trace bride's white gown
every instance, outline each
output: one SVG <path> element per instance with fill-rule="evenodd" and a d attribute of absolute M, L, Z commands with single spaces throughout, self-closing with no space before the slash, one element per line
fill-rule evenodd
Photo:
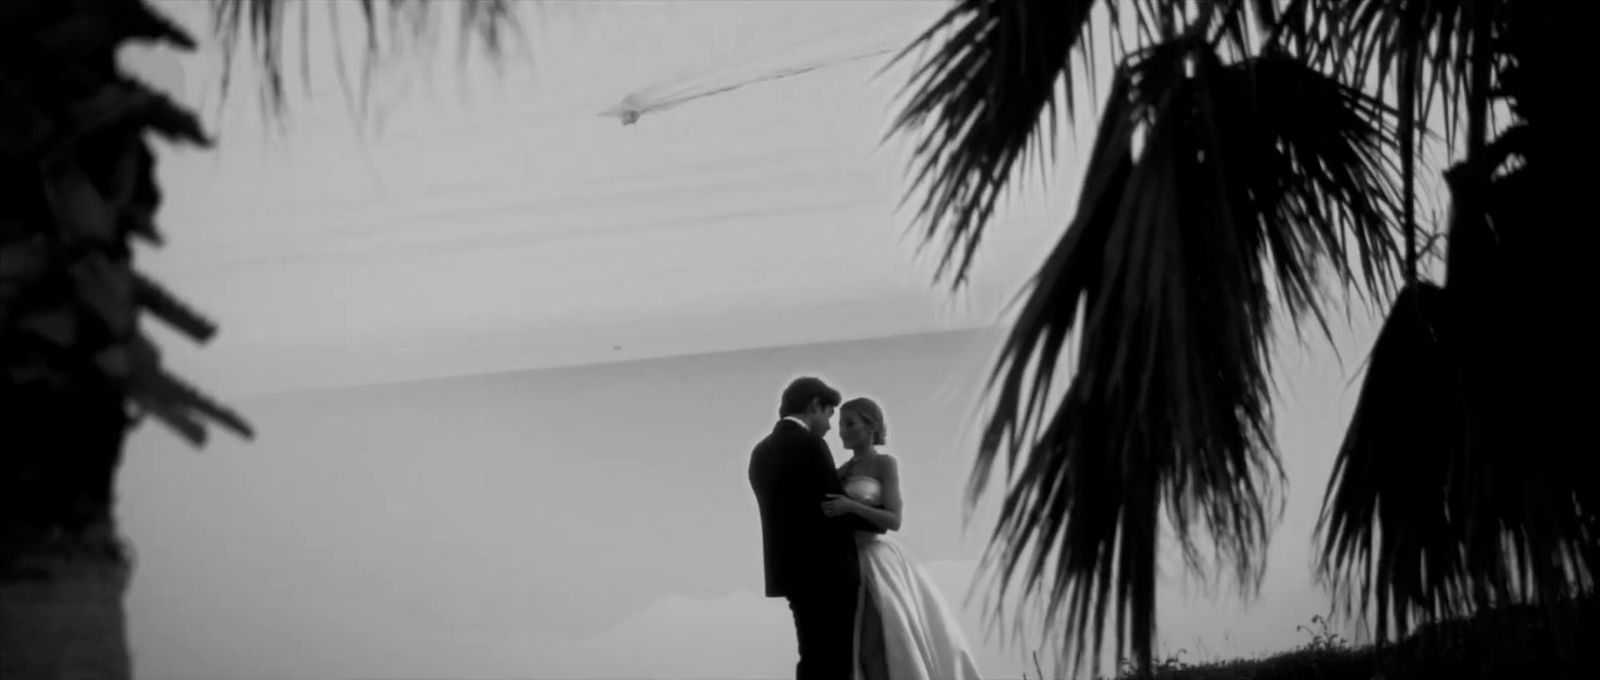
<path fill-rule="evenodd" d="M 855 626 L 856 658 L 854 680 L 876 680 L 863 673 L 862 654 L 884 654 L 888 680 L 979 680 L 980 676 L 954 611 L 946 602 L 926 574 L 900 544 L 884 535 L 858 531 L 856 535 L 862 571 L 861 605 L 874 605 L 882 627 L 881 639 L 873 630 L 863 628 L 872 625 L 867 606 L 858 606 Z M 846 494 L 859 502 L 876 505 L 881 494 L 881 484 L 873 477 L 853 476 L 844 481 Z"/>

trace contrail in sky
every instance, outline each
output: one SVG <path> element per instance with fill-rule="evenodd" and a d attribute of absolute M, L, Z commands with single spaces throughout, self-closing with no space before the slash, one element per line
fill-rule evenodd
<path fill-rule="evenodd" d="M 645 114 L 670 109 L 691 101 L 724 93 L 756 84 L 795 76 L 830 67 L 895 52 L 897 47 L 880 47 L 866 52 L 819 58 L 799 64 L 749 74 L 731 80 L 724 78 L 696 84 L 648 87 L 628 94 L 616 105 L 598 114 L 601 116 L 618 117 L 625 126 L 635 123 Z"/>

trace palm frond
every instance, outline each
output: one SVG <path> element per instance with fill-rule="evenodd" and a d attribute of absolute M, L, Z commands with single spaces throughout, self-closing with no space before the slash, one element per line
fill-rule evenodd
<path fill-rule="evenodd" d="M 1428 121 L 1433 106 L 1443 107 L 1446 143 L 1453 149 L 1461 126 L 1474 102 L 1488 94 L 1471 86 L 1474 55 L 1492 51 L 1493 36 L 1504 33 L 1507 3 L 1499 0 L 1435 0 L 1428 2 L 1398 2 L 1394 0 L 1293 0 L 1287 4 L 1278 39 L 1316 66 L 1334 71 L 1358 87 L 1370 81 L 1380 93 L 1403 72 L 1408 52 L 1419 51 L 1421 63 L 1415 88 L 1398 90 L 1397 108 L 1401 98 L 1417 101 L 1419 120 Z"/>
<path fill-rule="evenodd" d="M 1407 634 L 1411 626 L 1519 601 L 1553 603 L 1590 588 L 1595 567 L 1594 506 L 1585 503 L 1598 486 L 1561 441 L 1548 435 L 1549 408 L 1562 408 L 1542 392 L 1543 370 L 1574 369 L 1563 352 L 1550 361 L 1551 343 L 1540 340 L 1551 325 L 1527 304 L 1534 291 L 1523 282 L 1539 263 L 1521 258 L 1516 210 L 1492 211 L 1489 205 L 1522 206 L 1522 201 L 1501 201 L 1488 177 L 1509 151 L 1491 146 L 1482 166 L 1464 162 L 1450 173 L 1455 216 L 1451 224 L 1446 287 L 1417 283 L 1400 296 L 1373 351 L 1366 381 L 1329 485 L 1318 530 L 1324 537 L 1321 571 L 1351 605 L 1357 590 L 1361 616 L 1376 615 L 1378 639 Z"/>
<path fill-rule="evenodd" d="M 1085 654 L 1097 654 L 1108 608 L 1116 603 L 1116 647 L 1147 668 L 1154 638 L 1154 572 L 1161 511 L 1165 510 L 1191 568 L 1201 568 L 1193 530 L 1202 525 L 1245 588 L 1254 588 L 1271 522 L 1268 498 L 1282 478 L 1271 438 L 1269 347 L 1275 296 L 1293 318 L 1321 315 L 1317 287 L 1322 267 L 1331 266 L 1347 283 L 1359 276 L 1375 291 L 1391 280 L 1394 262 L 1394 178 L 1385 153 L 1393 142 L 1378 103 L 1279 52 L 1227 66 L 1200 34 L 1141 50 L 1119 70 L 1102 117 L 1075 217 L 1036 277 L 988 387 L 997 393 L 968 491 L 975 502 L 1003 449 L 1012 478 L 985 564 L 999 572 L 1001 597 L 1016 579 L 1026 595 L 1047 595 L 1046 627 L 1064 621 L 1079 666 Z M 1062 347 L 1075 330 L 1082 344 L 1072 381 L 1047 424 L 1042 423 Z"/>
<path fill-rule="evenodd" d="M 915 90 L 892 126 L 890 134 L 920 134 L 914 151 L 921 164 L 906 195 L 924 195 L 916 220 L 926 222 L 924 243 L 944 234 L 948 241 L 935 274 L 940 280 L 954 264 L 954 286 L 960 287 L 996 204 L 1018 166 L 1035 156 L 1054 157 L 1057 106 L 1063 106 L 1069 118 L 1076 112 L 1073 94 L 1075 60 L 1092 54 L 1088 33 L 1097 0 L 1069 0 L 1047 3 L 962 0 L 897 56 L 896 62 L 915 49 L 943 40 L 936 51 L 917 69 L 906 88 Z"/>
<path fill-rule="evenodd" d="M 138 0 L 124 0 L 71 8 L 48 21 L 37 15 L 35 25 L 45 27 L 31 40 L 7 45 L 45 68 L 31 67 L 32 79 L 8 72 L 5 110 L 31 134 L 0 146 L 2 172 L 17 186 L 30 187 L 0 215 L 0 249 L 16 262 L 0 270 L 0 358 L 11 388 L 36 394 L 88 391 L 136 401 L 155 395 L 183 433 L 195 441 L 209 419 L 248 437 L 252 431 L 243 419 L 164 372 L 154 348 L 138 329 L 139 313 L 148 309 L 200 342 L 209 338 L 216 328 L 134 267 L 131 239 L 157 240 L 154 220 L 161 198 L 147 133 L 194 145 L 210 144 L 195 115 L 144 84 L 119 73 L 103 55 L 114 54 L 115 46 L 131 39 L 156 40 L 180 47 L 193 47 L 193 41 L 165 17 Z"/>
<path fill-rule="evenodd" d="M 1329 482 L 1317 531 L 1324 537 L 1323 563 L 1348 575 L 1330 584 L 1346 609 L 1358 609 L 1363 616 L 1373 605 L 1379 613 L 1375 635 L 1386 640 L 1391 626 L 1404 635 L 1418 610 L 1433 618 L 1456 614 L 1466 585 L 1459 580 L 1462 565 L 1459 545 L 1445 513 L 1453 495 L 1464 492 L 1445 483 L 1463 448 L 1463 433 L 1462 412 L 1452 357 L 1450 311 L 1442 288 L 1426 282 L 1409 285 L 1400 292 L 1369 357 L 1364 384 Z"/>
<path fill-rule="evenodd" d="M 343 68 L 338 16 L 342 4 L 295 2 L 287 0 L 211 0 L 212 30 L 221 42 L 225 63 L 221 92 L 226 96 L 230 86 L 236 51 L 247 50 L 261 74 L 261 91 L 268 108 L 280 114 L 286 105 L 283 43 L 288 12 L 299 11 L 302 76 L 309 87 L 309 26 L 313 9 L 326 12 L 333 34 L 335 58 L 340 61 L 339 78 L 346 78 Z M 398 35 L 405 29 L 418 36 L 441 20 L 439 11 L 445 7 L 456 11 L 456 25 L 467 40 L 461 45 L 464 51 L 470 42 L 477 42 L 492 59 L 502 58 L 512 38 L 525 43 L 518 14 L 519 0 L 358 0 L 364 43 L 363 84 L 382 55 L 385 37 Z M 387 32 L 379 32 L 380 23 L 387 23 Z"/>
<path fill-rule="evenodd" d="M 1008 0 L 961 0 L 896 57 L 895 63 L 919 48 L 940 45 L 914 73 L 905 89 L 914 91 L 893 124 L 889 134 L 916 135 L 915 174 L 902 201 L 921 195 L 915 222 L 923 224 L 923 246 L 942 238 L 945 242 L 935 273 L 936 282 L 949 276 L 953 288 L 962 286 L 985 230 L 1014 174 L 1029 161 L 1054 161 L 1059 112 L 1070 122 L 1076 117 L 1075 85 L 1081 76 L 1093 87 L 1097 32 L 1108 34 L 1109 54 L 1115 59 L 1171 38 L 1192 25 L 1211 25 L 1218 3 L 1195 4 L 1171 0 L 1063 0 L 1059 2 L 1012 2 Z M 1096 11 L 1104 12 L 1104 22 L 1095 22 Z"/>

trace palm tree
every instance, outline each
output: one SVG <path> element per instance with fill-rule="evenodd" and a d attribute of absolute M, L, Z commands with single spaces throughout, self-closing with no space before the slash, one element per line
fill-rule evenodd
<path fill-rule="evenodd" d="M 148 132 L 178 143 L 210 144 L 196 118 L 179 105 L 118 71 L 114 51 L 131 40 L 151 41 L 186 48 L 194 44 L 184 32 L 139 2 L 60 3 L 49 0 L 18 0 L 0 8 L 0 108 L 6 120 L 0 140 L 0 168 L 8 194 L 0 213 L 0 396 L 5 446 L 0 474 L 0 678 L 130 677 L 122 603 L 132 563 L 112 513 L 115 476 L 125 435 L 144 416 L 153 417 L 199 445 L 211 421 L 250 437 L 248 423 L 163 369 L 158 350 L 138 326 L 143 311 L 197 341 L 206 341 L 217 329 L 132 266 L 134 240 L 160 244 L 154 217 L 160 202 Z"/>
<path fill-rule="evenodd" d="M 147 132 L 179 144 L 211 144 L 195 114 L 119 70 L 115 51 L 130 41 L 151 41 L 187 50 L 196 45 L 187 33 L 140 0 L 8 0 L 0 5 L 0 181 L 8 190 L 0 204 L 0 452 L 0 679 L 89 678 L 116 680 L 132 677 L 122 604 L 132 567 L 130 550 L 116 528 L 113 491 L 124 438 L 144 417 L 152 417 L 201 447 L 213 422 L 249 439 L 253 430 L 240 416 L 164 370 L 155 344 L 139 328 L 143 312 L 201 343 L 213 336 L 217 328 L 133 266 L 134 241 L 160 245 L 155 217 L 161 198 Z M 274 27 L 282 1 L 218 2 L 216 29 L 227 39 L 241 26 Z M 470 5 L 464 16 L 492 20 L 470 26 L 491 37 L 504 28 L 506 1 Z M 265 48 L 258 54 L 275 62 L 277 53 Z M 363 2 L 370 23 L 375 8 Z"/>
<path fill-rule="evenodd" d="M 1376 617 L 1379 642 L 1411 625 L 1520 599 L 1549 604 L 1591 588 L 1600 537 L 1600 482 L 1592 456 L 1568 456 L 1583 411 L 1549 389 L 1564 381 L 1587 390 L 1595 375 L 1565 295 L 1578 282 L 1574 250 L 1553 229 L 1564 209 L 1581 216 L 1584 188 L 1595 183 L 1596 133 L 1569 92 L 1589 92 L 1600 80 L 1600 58 L 1581 27 L 1597 25 L 1595 4 L 1498 0 L 1159 0 L 1026 2 L 961 0 L 911 46 L 927 48 L 893 132 L 916 137 L 924 240 L 945 242 L 937 278 L 959 287 L 1002 193 L 1024 164 L 1054 153 L 1056 110 L 1077 119 L 1072 86 L 1101 46 L 1117 60 L 1073 216 L 1034 278 L 990 379 L 992 400 L 968 496 L 976 502 L 1004 452 L 1008 486 L 986 558 L 1002 596 L 1012 587 L 1045 601 L 1046 627 L 1063 627 L 1078 669 L 1087 654 L 1097 662 L 1108 611 L 1115 604 L 1115 649 L 1148 673 L 1155 636 L 1155 563 L 1164 519 L 1176 536 L 1189 568 L 1202 569 L 1202 530 L 1245 589 L 1256 585 L 1282 475 L 1271 431 L 1269 347 L 1275 320 L 1316 321 L 1327 334 L 1323 273 L 1345 291 L 1394 304 L 1368 364 L 1365 384 L 1323 503 L 1321 574 L 1352 611 Z M 1433 107 L 1441 107 L 1447 151 L 1465 156 L 1445 174 L 1453 203 L 1442 284 L 1425 277 L 1427 242 L 1415 219 L 1418 147 Z M 1067 338 L 1076 333 L 1076 358 L 1064 395 L 1051 396 Z"/>

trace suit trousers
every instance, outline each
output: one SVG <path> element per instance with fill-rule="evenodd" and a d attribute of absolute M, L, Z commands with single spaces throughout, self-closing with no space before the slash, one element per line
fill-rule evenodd
<path fill-rule="evenodd" d="M 797 680 L 851 680 L 855 617 L 859 587 L 851 584 L 842 584 L 838 586 L 808 588 L 787 597 L 794 617 L 798 646 Z"/>

